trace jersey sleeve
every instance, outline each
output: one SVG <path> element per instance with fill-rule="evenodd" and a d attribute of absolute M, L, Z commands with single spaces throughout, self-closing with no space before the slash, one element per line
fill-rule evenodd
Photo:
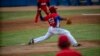
<path fill-rule="evenodd" d="M 49 19 L 49 15 L 48 14 L 45 18 L 44 16 L 44 20 L 47 21 Z"/>
<path fill-rule="evenodd" d="M 56 27 L 60 27 L 60 18 L 61 20 L 60 16 L 57 16 L 56 19 L 56 25 L 57 23 Z"/>
<path fill-rule="evenodd" d="M 50 16 L 46 16 L 44 17 L 40 16 L 40 20 L 43 21 L 47 21 L 49 17 Z"/>

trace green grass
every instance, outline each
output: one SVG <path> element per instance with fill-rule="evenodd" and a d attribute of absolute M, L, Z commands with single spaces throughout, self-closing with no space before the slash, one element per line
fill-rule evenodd
<path fill-rule="evenodd" d="M 27 29 L 23 30 L 12 32 L 2 32 L 1 35 L 2 39 L 1 37 L 2 40 L 0 45 L 3 46 L 14 45 L 23 43 L 27 43 L 31 38 L 38 37 L 42 35 L 44 35 L 42 34 L 46 32 L 46 30 L 41 29 L 37 30 L 39 29 L 34 30 L 34 29 L 29 30 L 31 29 L 25 30 Z"/>
<path fill-rule="evenodd" d="M 59 11 L 60 16 L 61 15 L 62 16 L 67 15 L 71 15 L 80 14 L 87 13 L 85 14 L 90 13 L 100 13 L 100 9 L 80 9 L 82 10 L 78 9 L 80 10 L 65 10 L 61 11 L 63 10 Z"/>
<path fill-rule="evenodd" d="M 34 17 L 36 13 L 35 11 L 10 11 L 8 12 L 0 12 L 1 13 L 0 17 L 1 15 L 0 20 L 10 20 L 23 19 L 34 18 Z"/>
<path fill-rule="evenodd" d="M 65 28 L 71 31 L 71 32 L 75 37 L 75 38 L 83 40 L 91 40 L 95 39 L 93 40 L 99 39 L 100 41 L 100 24 L 77 24 L 75 25 L 66 26 L 63 28 Z"/>
<path fill-rule="evenodd" d="M 3 31 L 2 31 L 0 39 L 1 38 L 2 39 L 0 45 L 1 46 L 18 45 L 16 44 L 27 43 L 31 38 L 35 38 L 43 35 L 47 32 L 47 28 L 42 28 L 36 29 L 32 28 L 34 29 L 25 29 L 18 31 L 7 31 L 9 32 L 5 31 L 7 32 Z M 74 25 L 68 25 L 70 26 L 66 25 L 62 27 L 66 29 L 67 29 L 71 32 L 73 36 L 75 36 L 76 39 L 81 40 L 100 40 L 100 24 L 78 24 Z M 58 38 L 57 39 L 57 35 L 52 36 L 50 39 L 49 39 L 43 42 L 56 42 Z"/>
<path fill-rule="evenodd" d="M 31 29 L 26 29 L 18 31 L 12 31 L 6 32 L 4 31 L 0 32 L 1 37 L 0 38 L 0 42 L 1 40 L 0 45 L 0 46 L 4 46 L 15 45 L 23 43 L 27 43 L 29 40 L 29 39 L 37 37 L 44 35 L 47 31 L 47 28 L 45 28 L 45 29 L 41 27 L 41 30 L 40 28 L 38 29 L 33 29 L 35 28 Z M 76 39 L 83 40 L 100 40 L 100 24 L 75 24 L 77 25 L 73 25 L 65 26 L 66 25 L 62 26 L 62 27 L 69 30 L 72 34 L 74 36 L 75 36 Z M 11 12 L 11 11 L 9 12 L 0 12 L 0 20 L 6 21 L 10 20 L 9 21 L 13 20 L 22 19 L 33 19 L 36 13 L 36 11 L 15 11 Z M 84 10 L 82 9 L 80 10 L 62 10 L 64 11 L 60 10 L 59 9 L 59 14 L 63 16 L 64 15 L 72 15 L 76 14 L 89 13 L 100 13 L 100 9 L 88 9 Z M 43 42 L 55 42 L 57 41 L 57 37 L 56 35 L 51 38 Z"/>
<path fill-rule="evenodd" d="M 84 48 L 79 50 L 82 55 L 83 56 L 100 56 L 100 48 L 98 47 L 94 47 L 96 48 Z M 29 56 L 55 56 L 57 52 L 49 52 L 45 53 L 36 54 L 32 54 Z"/>
<path fill-rule="evenodd" d="M 10 11 L 8 12 L 0 12 L 0 20 L 10 20 L 23 19 L 33 19 L 36 14 L 36 11 L 12 11 L 14 12 Z M 85 10 L 81 9 L 79 10 L 60 10 L 58 11 L 61 16 L 70 15 L 78 14 L 87 13 L 100 13 L 100 9 L 83 9 Z"/>
<path fill-rule="evenodd" d="M 81 51 L 83 56 L 100 56 L 100 47 L 95 47 L 97 48 L 90 48 L 82 49 L 79 51 Z"/>
<path fill-rule="evenodd" d="M 35 54 L 28 55 L 31 56 L 55 56 L 56 54 L 56 52 L 49 52 L 45 53 Z"/>

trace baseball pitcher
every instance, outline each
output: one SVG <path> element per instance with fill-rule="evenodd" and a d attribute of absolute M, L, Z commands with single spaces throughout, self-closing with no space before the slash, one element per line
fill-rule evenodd
<path fill-rule="evenodd" d="M 50 14 L 49 14 L 45 17 L 40 19 L 43 21 L 48 21 L 48 22 L 50 26 L 48 29 L 48 31 L 44 36 L 38 37 L 34 39 L 31 39 L 29 43 L 28 42 L 29 45 L 32 44 L 40 42 L 45 40 L 52 36 L 52 35 L 57 34 L 61 34 L 66 35 L 73 46 L 79 46 L 81 44 L 78 44 L 74 37 L 73 37 L 69 31 L 64 29 L 60 28 L 60 19 L 61 19 L 56 10 L 57 8 L 53 6 L 52 6 L 48 9 L 50 10 Z"/>

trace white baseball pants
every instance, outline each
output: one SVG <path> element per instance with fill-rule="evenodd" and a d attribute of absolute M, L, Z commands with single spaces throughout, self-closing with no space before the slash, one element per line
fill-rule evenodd
<path fill-rule="evenodd" d="M 77 45 L 78 44 L 74 37 L 73 37 L 69 31 L 64 29 L 60 28 L 49 27 L 48 31 L 45 35 L 34 39 L 34 43 L 37 43 L 45 40 L 52 36 L 52 35 L 57 34 L 63 34 L 67 36 L 72 45 Z"/>

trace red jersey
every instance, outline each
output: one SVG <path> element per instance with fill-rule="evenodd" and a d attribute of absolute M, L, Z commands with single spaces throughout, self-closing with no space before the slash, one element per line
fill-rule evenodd
<path fill-rule="evenodd" d="M 38 0 L 38 3 L 40 3 L 40 6 L 46 6 L 49 1 L 50 0 Z"/>
<path fill-rule="evenodd" d="M 38 2 L 43 3 L 49 2 L 49 0 L 38 0 Z"/>
<path fill-rule="evenodd" d="M 56 56 L 81 56 L 81 54 L 80 53 L 75 51 L 76 50 L 67 49 L 65 49 L 61 51 L 56 54 Z"/>
<path fill-rule="evenodd" d="M 57 27 L 58 26 L 56 25 L 60 23 L 57 23 L 57 17 L 60 16 L 56 13 L 51 13 L 53 14 L 50 14 L 45 17 L 45 21 L 48 21 L 49 25 L 53 27 Z"/>
<path fill-rule="evenodd" d="M 50 5 L 49 2 L 51 1 L 48 0 L 38 0 L 38 9 L 41 8 L 47 15 L 48 13 L 47 7 L 51 6 Z"/>

